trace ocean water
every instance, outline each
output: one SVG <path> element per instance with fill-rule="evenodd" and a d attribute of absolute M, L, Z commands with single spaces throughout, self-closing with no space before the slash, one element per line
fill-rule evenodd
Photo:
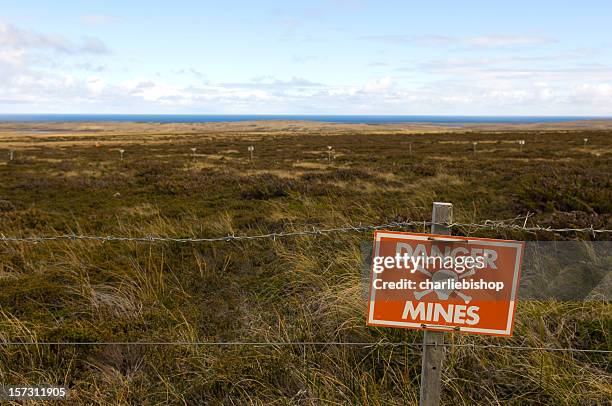
<path fill-rule="evenodd" d="M 186 115 L 160 114 L 0 114 L 0 122 L 135 122 L 158 123 L 187 123 L 218 122 L 232 122 L 262 120 L 300 120 L 335 123 L 357 123 L 374 124 L 397 123 L 425 123 L 448 124 L 483 123 L 547 123 L 564 122 L 580 120 L 593 120 L 612 119 L 612 117 L 564 116 L 459 116 L 415 115 L 222 115 L 192 114 Z"/>

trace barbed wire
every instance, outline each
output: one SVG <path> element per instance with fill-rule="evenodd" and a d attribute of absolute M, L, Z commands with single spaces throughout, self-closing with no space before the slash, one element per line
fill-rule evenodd
<path fill-rule="evenodd" d="M 111 242 L 129 241 L 134 242 L 166 242 L 189 243 L 220 242 L 283 238 L 305 236 L 316 236 L 346 232 L 368 232 L 377 230 L 410 228 L 420 226 L 424 228 L 434 225 L 456 228 L 485 229 L 528 232 L 533 233 L 543 232 L 558 233 L 589 233 L 595 237 L 599 234 L 611 233 L 612 229 L 596 229 L 592 226 L 584 228 L 555 228 L 537 225 L 526 227 L 526 220 L 523 225 L 515 224 L 508 224 L 506 220 L 487 220 L 483 223 L 437 223 L 429 221 L 411 221 L 392 222 L 375 225 L 350 225 L 333 228 L 318 228 L 313 226 L 312 228 L 298 231 L 285 231 L 254 235 L 240 235 L 230 234 L 225 236 L 211 237 L 174 237 L 149 235 L 145 236 L 103 236 L 76 234 L 64 234 L 52 236 L 6 236 L 0 232 L 0 242 L 10 243 L 11 242 L 40 243 L 49 241 L 68 240 Z M 521 218 L 527 219 L 529 215 Z"/>
<path fill-rule="evenodd" d="M 587 349 L 556 347 L 532 346 L 510 345 L 482 344 L 440 343 L 406 342 L 391 342 L 387 341 L 371 342 L 346 342 L 338 341 L 334 342 L 316 341 L 306 341 L 290 342 L 286 341 L 270 342 L 242 341 L 220 342 L 194 341 L 129 341 L 127 342 L 0 342 L 0 346 L 45 346 L 49 345 L 64 346 L 94 346 L 98 345 L 103 346 L 121 345 L 130 346 L 217 346 L 221 347 L 242 346 L 348 346 L 368 347 L 387 346 L 397 347 L 401 346 L 406 347 L 411 347 L 438 346 L 448 348 L 452 347 L 482 349 L 504 349 L 524 351 L 572 352 L 579 353 L 591 353 L 612 354 L 612 350 Z"/>

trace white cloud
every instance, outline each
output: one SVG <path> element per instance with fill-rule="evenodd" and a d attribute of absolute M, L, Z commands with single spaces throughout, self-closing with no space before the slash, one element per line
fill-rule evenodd
<path fill-rule="evenodd" d="M 90 53 L 95 54 L 104 54 L 109 52 L 109 50 L 105 44 L 99 39 L 95 37 L 87 36 L 82 37 L 82 42 L 81 46 L 76 48 L 76 52 Z"/>
<path fill-rule="evenodd" d="M 299 77 L 293 77 L 288 80 L 282 80 L 270 75 L 265 75 L 252 78 L 251 82 L 221 83 L 220 86 L 227 88 L 246 88 L 275 89 L 280 90 L 285 89 L 289 89 L 321 87 L 325 85 L 307 79 Z"/>
<path fill-rule="evenodd" d="M 495 35 L 489 35 L 465 37 L 452 37 L 440 35 L 412 36 L 414 35 L 373 35 L 360 37 L 359 39 L 394 45 L 433 46 L 460 46 L 474 48 L 499 48 L 526 47 L 550 44 L 556 40 L 542 36 L 514 35 L 493 34 Z"/>
<path fill-rule="evenodd" d="M 516 46 L 518 47 L 539 45 L 548 44 L 555 41 L 549 38 L 541 36 L 504 35 L 491 35 L 487 36 L 480 36 L 463 38 L 464 43 L 477 47 L 512 47 Z"/>
<path fill-rule="evenodd" d="M 47 34 L 43 34 L 30 30 L 23 30 L 0 20 L 0 47 L 5 49 L 49 51 L 66 54 L 104 54 L 110 51 L 102 41 L 94 37 L 84 37 L 79 41 L 72 41 L 62 36 Z"/>
<path fill-rule="evenodd" d="M 372 75 L 360 80 L 350 78 L 365 76 L 347 74 L 340 84 L 314 80 L 306 74 L 276 76 L 272 73 L 244 81 L 233 82 L 209 76 L 207 72 L 194 69 L 189 66 L 178 66 L 162 75 L 130 75 L 128 70 L 118 73 L 100 63 L 103 54 L 108 52 L 106 45 L 97 38 L 74 39 L 21 29 L 0 20 L 0 112 L 68 112 L 171 113 L 175 112 L 228 113 L 440 114 L 608 114 L 612 109 L 612 69 L 578 53 L 563 55 L 537 55 L 505 51 L 501 57 L 469 52 L 461 57 L 418 61 L 395 72 L 393 76 Z M 471 37 L 458 39 L 447 37 L 411 37 L 393 36 L 383 40 L 392 43 L 403 43 L 408 40 L 435 45 L 461 45 L 478 48 L 535 46 L 547 40 L 538 37 L 510 36 Z M 387 66 L 392 69 L 392 56 L 384 55 L 384 63 L 374 61 L 369 67 Z M 357 64 L 345 69 L 361 69 Z M 115 54 L 114 67 L 120 56 Z"/>
<path fill-rule="evenodd" d="M 6 49 L 0 48 L 0 67 L 7 67 L 11 66 L 13 67 L 18 66 L 23 64 L 24 60 L 24 51 L 20 49 Z"/>
<path fill-rule="evenodd" d="M 389 64 L 385 62 L 377 61 L 368 62 L 366 66 L 371 67 L 384 67 L 389 66 Z"/>
<path fill-rule="evenodd" d="M 86 79 L 86 86 L 89 91 L 90 92 L 94 94 L 99 94 L 103 91 L 105 87 L 105 83 L 103 79 L 101 77 L 97 76 L 91 76 Z M 71 81 L 72 84 L 75 81 Z"/>
<path fill-rule="evenodd" d="M 385 93 L 390 89 L 393 84 L 391 77 L 387 76 L 385 77 L 368 82 L 362 87 L 361 91 L 365 93 Z"/>
<path fill-rule="evenodd" d="M 606 114 L 612 111 L 612 81 L 590 83 L 576 78 L 570 82 L 484 79 L 467 84 L 461 81 L 435 81 L 419 85 L 406 86 L 390 77 L 377 78 L 361 84 L 302 86 L 300 80 L 267 78 L 263 81 L 238 84 L 209 83 L 196 86 L 185 86 L 169 81 L 157 81 L 145 76 L 113 84 L 100 75 L 91 75 L 81 79 L 72 75 L 52 75 L 21 74 L 14 77 L 10 84 L 0 82 L 0 111 L 9 106 L 15 111 L 32 112 L 32 106 L 45 106 L 45 112 L 57 106 L 57 112 L 140 112 L 273 113 L 400 114 L 529 114 Z"/>

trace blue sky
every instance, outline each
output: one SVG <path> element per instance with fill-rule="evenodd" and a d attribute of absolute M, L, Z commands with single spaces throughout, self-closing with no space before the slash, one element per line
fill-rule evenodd
<path fill-rule="evenodd" d="M 435 2 L 334 0 L 301 2 L 243 1 L 128 1 L 103 0 L 58 1 L 0 1 L 0 113 L 117 113 L 348 114 L 567 115 L 612 115 L 612 3 L 608 1 L 439 1 Z"/>

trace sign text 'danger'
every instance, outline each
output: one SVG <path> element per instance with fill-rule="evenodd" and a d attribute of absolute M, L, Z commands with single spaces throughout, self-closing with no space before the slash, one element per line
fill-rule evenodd
<path fill-rule="evenodd" d="M 367 325 L 408 328 L 445 330 L 452 329 L 471 333 L 510 336 L 512 332 L 524 243 L 515 241 L 392 232 L 375 232 Z"/>

